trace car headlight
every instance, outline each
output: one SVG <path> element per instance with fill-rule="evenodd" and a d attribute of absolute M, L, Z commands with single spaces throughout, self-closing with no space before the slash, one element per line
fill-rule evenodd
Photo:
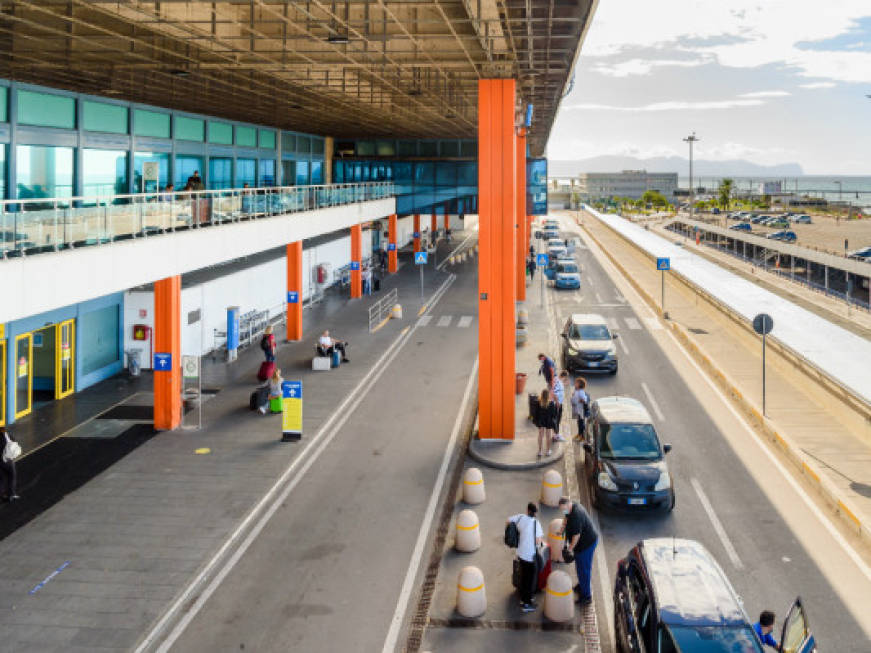
<path fill-rule="evenodd" d="M 616 352 L 612 352 L 610 351 L 605 353 L 605 359 L 614 359 L 616 356 Z"/>
<path fill-rule="evenodd" d="M 616 484 L 613 480 L 608 472 L 600 472 L 598 475 L 598 484 L 600 488 L 611 491 L 615 491 L 618 489 Z"/>
<path fill-rule="evenodd" d="M 567 349 L 567 353 L 572 356 L 574 356 L 578 354 L 579 352 L 578 350 L 571 347 L 568 347 Z"/>
<path fill-rule="evenodd" d="M 660 473 L 659 479 L 654 487 L 654 491 L 659 491 L 667 489 L 671 487 L 670 475 L 666 470 Z"/>

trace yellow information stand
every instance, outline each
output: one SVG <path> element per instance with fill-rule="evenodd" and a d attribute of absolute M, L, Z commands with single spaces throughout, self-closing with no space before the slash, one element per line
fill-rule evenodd
<path fill-rule="evenodd" d="M 282 441 L 296 441 L 301 439 L 302 433 L 303 395 L 302 381 L 282 381 Z"/>

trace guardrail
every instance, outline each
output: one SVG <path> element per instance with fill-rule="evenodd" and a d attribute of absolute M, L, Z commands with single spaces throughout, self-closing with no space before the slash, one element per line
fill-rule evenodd
<path fill-rule="evenodd" d="M 92 246 L 186 230 L 386 198 L 394 194 L 393 182 L 368 182 L 355 184 L 249 188 L 202 191 L 176 191 L 108 196 L 41 198 L 0 201 L 0 259 Z"/>
<path fill-rule="evenodd" d="M 389 318 L 392 307 L 398 303 L 398 296 L 397 289 L 394 288 L 369 308 L 369 332 L 371 333 L 385 320 Z"/>
<path fill-rule="evenodd" d="M 287 303 L 281 303 L 263 310 L 253 310 L 240 315 L 239 342 L 239 348 L 241 349 L 259 341 L 264 332 L 266 327 L 270 325 L 275 326 L 284 322 L 286 318 Z M 212 353 L 226 348 L 226 330 L 213 329 L 213 345 Z M 204 350 L 203 355 L 207 354 Z"/>

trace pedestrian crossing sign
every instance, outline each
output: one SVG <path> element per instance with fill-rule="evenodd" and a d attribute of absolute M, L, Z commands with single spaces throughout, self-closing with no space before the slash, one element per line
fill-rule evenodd
<path fill-rule="evenodd" d="M 546 267 L 548 263 L 548 254 L 538 254 L 536 258 L 536 262 L 538 267 Z"/>
<path fill-rule="evenodd" d="M 281 386 L 282 394 L 282 440 L 299 439 L 302 434 L 302 427 L 303 393 L 301 381 L 283 381 Z"/>
<path fill-rule="evenodd" d="M 414 261 L 416 265 L 425 265 L 427 262 L 428 256 L 426 251 L 418 251 L 420 252 L 415 252 L 414 257 Z"/>
<path fill-rule="evenodd" d="M 666 257 L 658 257 L 657 260 L 657 270 L 662 271 L 666 271 L 670 270 L 670 258 Z"/>

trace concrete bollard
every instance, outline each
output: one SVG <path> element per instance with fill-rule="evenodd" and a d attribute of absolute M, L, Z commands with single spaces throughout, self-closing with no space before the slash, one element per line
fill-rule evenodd
<path fill-rule="evenodd" d="M 517 311 L 517 323 L 520 327 L 520 325 L 528 325 L 529 319 L 529 311 L 525 308 L 519 308 Z"/>
<path fill-rule="evenodd" d="M 464 509 L 458 514 L 456 522 L 456 527 L 455 548 L 461 552 L 473 552 L 479 549 L 481 544 L 481 538 L 478 518 L 475 512 L 468 509 Z"/>
<path fill-rule="evenodd" d="M 391 313 L 391 317 L 397 319 L 402 319 L 403 315 L 402 308 L 400 304 L 395 304 L 392 308 Z"/>
<path fill-rule="evenodd" d="M 561 475 L 555 470 L 552 469 L 545 472 L 542 482 L 541 495 L 541 503 L 550 507 L 557 507 L 558 503 L 563 491 L 563 484 Z"/>
<path fill-rule="evenodd" d="M 556 518 L 549 523 L 548 534 L 548 542 L 550 546 L 551 554 L 551 559 L 556 562 L 563 562 L 562 553 L 563 546 L 565 541 L 565 537 L 562 533 L 564 522 L 562 519 Z"/>
<path fill-rule="evenodd" d="M 520 346 L 526 344 L 528 340 L 528 330 L 526 325 L 517 325 L 516 330 L 516 345 Z"/>
<path fill-rule="evenodd" d="M 549 620 L 559 623 L 570 621 L 574 618 L 574 600 L 571 577 L 566 571 L 556 570 L 549 575 L 545 591 L 544 614 Z"/>
<path fill-rule="evenodd" d="M 485 488 L 482 474 L 479 468 L 472 467 L 466 470 L 463 477 L 463 499 L 464 503 L 473 505 L 482 503 L 486 499 Z"/>
<path fill-rule="evenodd" d="M 479 568 L 472 566 L 467 566 L 462 569 L 459 575 L 457 585 L 457 610 L 460 615 L 469 618 L 477 618 L 485 613 L 487 605 L 483 574 Z M 568 589 L 571 593 L 571 585 Z"/>

